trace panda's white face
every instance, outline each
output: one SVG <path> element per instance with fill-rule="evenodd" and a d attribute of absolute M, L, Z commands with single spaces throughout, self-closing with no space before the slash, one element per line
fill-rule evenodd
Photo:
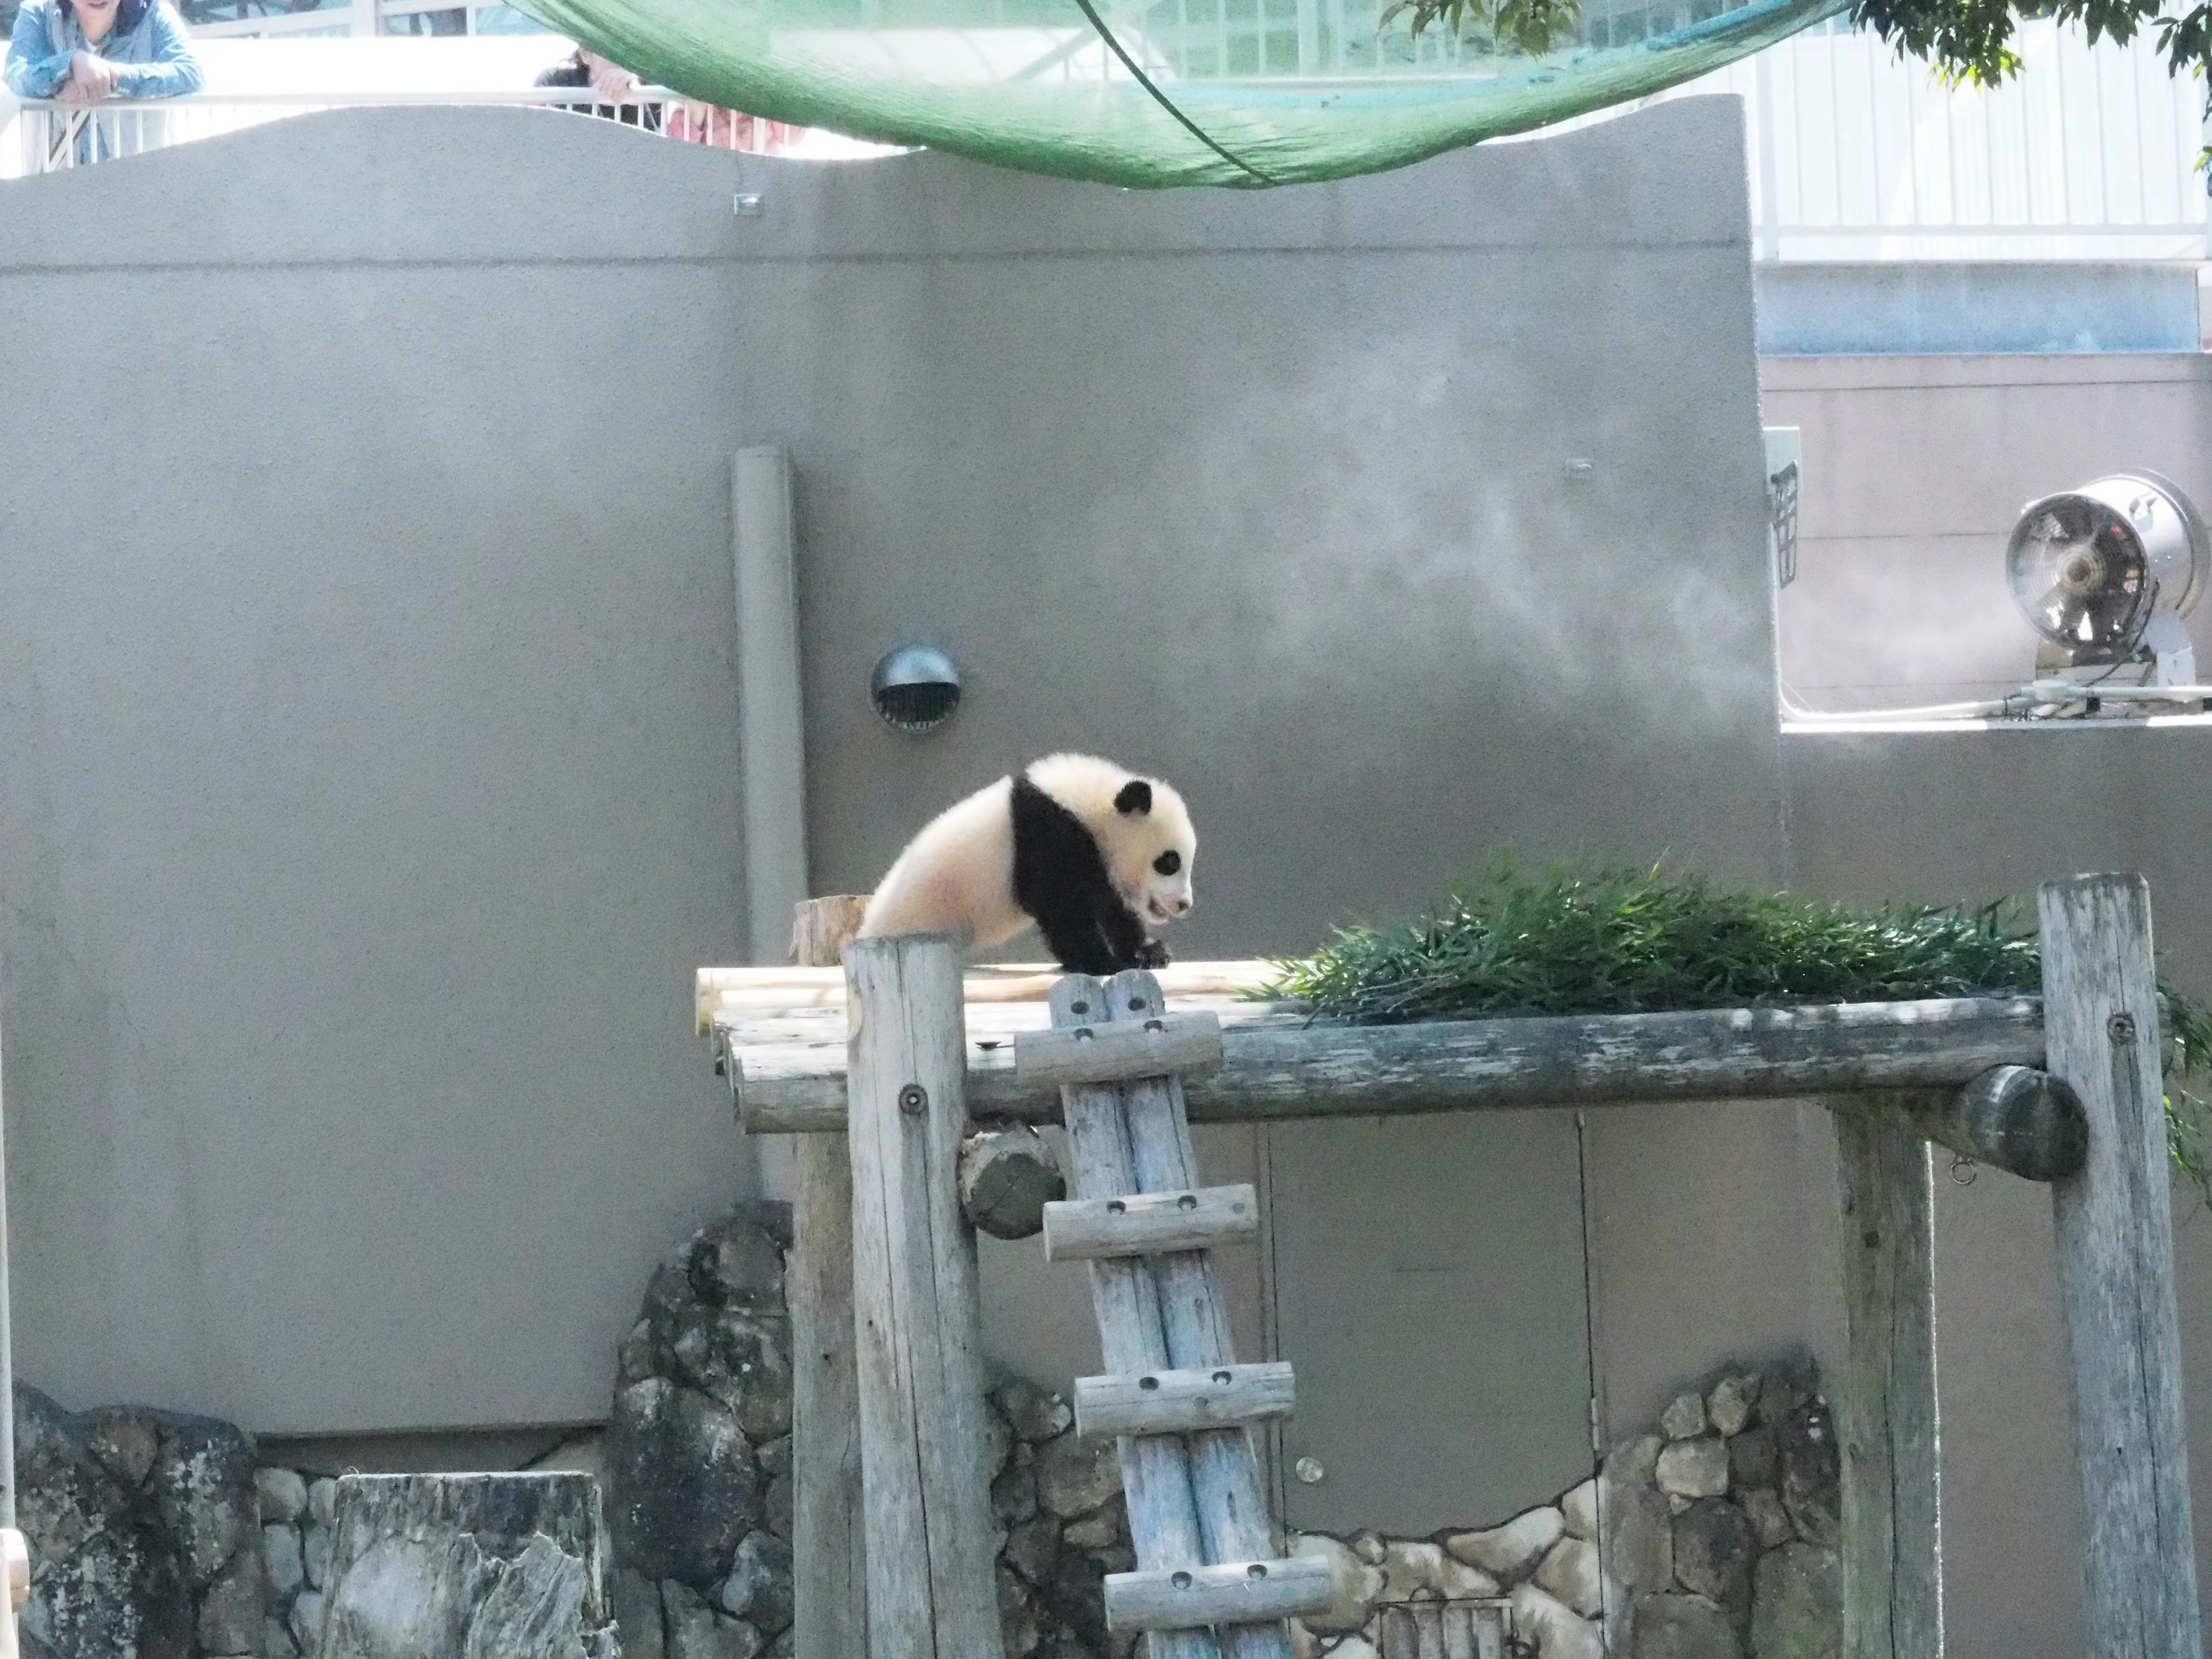
<path fill-rule="evenodd" d="M 1162 783 L 1137 779 L 1117 793 L 1107 836 L 1112 878 L 1123 901 L 1151 927 L 1164 926 L 1188 911 L 1193 906 L 1192 868 L 1197 840 L 1185 805 L 1177 792 Z"/>

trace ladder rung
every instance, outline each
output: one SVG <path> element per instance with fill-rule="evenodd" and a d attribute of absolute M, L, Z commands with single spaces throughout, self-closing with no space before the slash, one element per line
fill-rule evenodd
<path fill-rule="evenodd" d="M 1294 1403 L 1293 1367 L 1280 1361 L 1197 1370 L 1164 1370 L 1137 1376 L 1103 1376 L 1078 1378 L 1073 1387 L 1075 1428 L 1085 1437 L 1188 1432 L 1227 1427 L 1290 1415 Z"/>
<path fill-rule="evenodd" d="M 1217 1069 L 1222 1063 L 1222 1042 L 1218 1016 L 1209 1011 L 1021 1032 L 1015 1038 L 1016 1073 L 1022 1083 L 1046 1086 L 1116 1082 Z"/>
<path fill-rule="evenodd" d="M 1255 1189 L 1247 1183 L 1197 1189 L 1047 1203 L 1043 1208 L 1046 1258 L 1056 1261 L 1115 1257 L 1210 1249 L 1255 1238 L 1260 1225 Z"/>
<path fill-rule="evenodd" d="M 1323 1611 L 1334 1604 L 1338 1594 L 1328 1561 L 1314 1557 L 1106 1575 L 1103 1600 L 1109 1630 L 1177 1630 L 1218 1625 L 1261 1623 Z"/>

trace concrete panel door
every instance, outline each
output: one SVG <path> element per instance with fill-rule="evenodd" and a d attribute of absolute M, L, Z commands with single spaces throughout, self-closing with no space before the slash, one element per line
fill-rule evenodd
<path fill-rule="evenodd" d="M 1591 1352 L 1580 1151 L 1574 1113 L 1553 1110 L 1277 1125 L 1267 1133 L 1273 1291 L 1279 1352 L 1296 1365 L 1298 1402 L 1281 1438 L 1285 1522 L 1291 1527 L 1342 1534 L 1365 1526 L 1390 1534 L 1420 1535 L 1447 1526 L 1489 1526 L 1555 1497 L 1590 1474 Z M 1319 1464 L 1318 1481 L 1296 1472 L 1306 1457 Z"/>

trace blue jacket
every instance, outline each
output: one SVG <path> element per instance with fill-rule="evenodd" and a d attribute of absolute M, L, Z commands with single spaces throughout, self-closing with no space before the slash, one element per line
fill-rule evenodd
<path fill-rule="evenodd" d="M 116 22 L 106 38 L 95 46 L 85 40 L 70 0 L 25 0 L 16 15 L 4 70 L 5 84 L 19 97 L 28 100 L 50 100 L 68 78 L 72 53 L 83 50 L 123 66 L 114 96 L 140 99 L 176 96 L 198 91 L 204 77 L 190 49 L 183 22 L 168 0 L 122 0 Z"/>

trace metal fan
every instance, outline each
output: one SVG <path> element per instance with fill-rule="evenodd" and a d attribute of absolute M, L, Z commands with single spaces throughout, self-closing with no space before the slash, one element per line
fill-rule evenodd
<path fill-rule="evenodd" d="M 2209 558 L 2206 525 L 2179 487 L 2154 473 L 2138 471 L 2112 475 L 2028 504 L 2012 533 L 2007 552 L 2007 579 L 2015 602 L 2043 637 L 2036 662 L 2039 674 L 2063 669 L 2154 665 L 2158 683 L 2169 686 L 2195 684 L 2194 649 L 2180 619 L 2195 606 L 2206 584 Z"/>

